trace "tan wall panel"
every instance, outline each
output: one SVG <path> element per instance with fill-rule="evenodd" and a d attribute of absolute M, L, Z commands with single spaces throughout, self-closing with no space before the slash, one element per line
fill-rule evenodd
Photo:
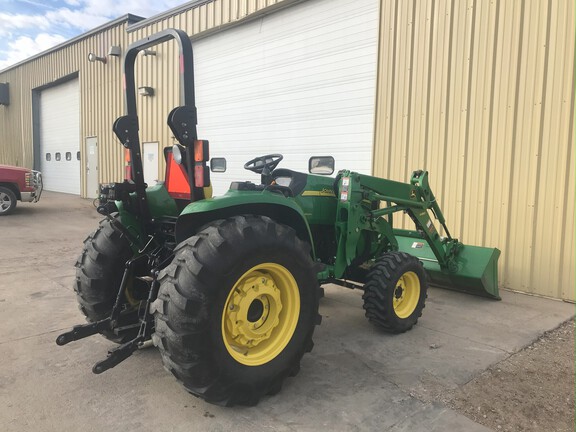
<path fill-rule="evenodd" d="M 22 85 L 21 75 L 18 70 L 13 70 L 0 76 L 0 82 L 8 82 L 10 94 L 10 105 L 6 106 L 0 106 L 0 135 L 1 139 L 0 146 L 0 163 L 8 163 L 20 166 L 30 166 L 32 147 L 28 148 L 24 144 L 26 141 L 26 129 L 22 121 L 24 117 L 22 115 L 26 110 L 25 102 L 20 96 Z M 20 137 L 15 144 L 12 137 Z"/>
<path fill-rule="evenodd" d="M 376 175 L 407 182 L 412 169 L 423 168 L 431 171 L 431 180 L 453 235 L 470 244 L 499 247 L 503 252 L 499 262 L 501 287 L 574 300 L 574 46 L 574 3 L 569 0 L 438 0 L 416 1 L 382 0 L 374 169 Z"/>

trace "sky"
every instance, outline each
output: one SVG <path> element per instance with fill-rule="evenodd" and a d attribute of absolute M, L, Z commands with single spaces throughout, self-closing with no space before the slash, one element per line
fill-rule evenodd
<path fill-rule="evenodd" d="M 107 22 L 129 13 L 147 18 L 187 2 L 187 0 L 31 0 L 0 0 L 0 71 L 20 61 L 52 47 Z"/>

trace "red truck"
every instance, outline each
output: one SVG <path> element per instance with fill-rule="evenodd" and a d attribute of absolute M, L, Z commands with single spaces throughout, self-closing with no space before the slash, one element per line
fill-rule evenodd
<path fill-rule="evenodd" d="M 16 206 L 18 200 L 25 202 L 37 202 L 40 198 L 43 189 L 42 176 L 40 172 L 20 167 L 0 165 L 0 216 L 4 216 L 12 213 Z"/>

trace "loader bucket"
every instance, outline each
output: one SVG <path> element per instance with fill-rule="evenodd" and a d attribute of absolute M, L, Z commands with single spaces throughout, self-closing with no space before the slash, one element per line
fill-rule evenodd
<path fill-rule="evenodd" d="M 425 240 L 409 237 L 397 236 L 399 250 L 419 258 L 429 275 L 431 284 L 439 287 L 500 300 L 498 288 L 498 271 L 497 264 L 500 253 L 500 249 L 464 245 L 458 254 L 457 261 L 458 267 L 455 272 L 450 272 L 441 268 L 431 249 Z"/>

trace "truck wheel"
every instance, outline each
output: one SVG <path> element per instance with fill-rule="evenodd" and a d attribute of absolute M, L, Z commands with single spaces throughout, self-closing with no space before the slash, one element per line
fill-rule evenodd
<path fill-rule="evenodd" d="M 13 212 L 17 204 L 17 199 L 13 191 L 6 187 L 0 186 L 0 216 L 8 215 Z"/>
<path fill-rule="evenodd" d="M 155 333 L 152 338 L 162 355 L 164 365 L 191 393 L 211 403 L 228 406 L 237 405 L 255 405 L 263 395 L 278 393 L 286 376 L 293 376 L 298 372 L 303 354 L 313 348 L 312 338 L 315 325 L 319 324 L 318 301 L 321 293 L 316 276 L 318 269 L 311 258 L 309 245 L 297 238 L 295 231 L 266 217 L 252 216 L 237 216 L 210 224 L 197 234 L 178 245 L 173 262 L 161 272 L 159 295 L 152 308 L 155 312 Z"/>
<path fill-rule="evenodd" d="M 80 309 L 90 323 L 109 317 L 117 296 L 126 263 L 133 255 L 128 239 L 118 230 L 113 228 L 112 224 L 107 218 L 100 222 L 99 228 L 84 240 L 84 248 L 76 264 L 76 271 L 75 290 Z M 134 303 L 124 299 L 123 309 L 120 316 L 118 327 L 124 327 L 138 322 L 138 315 Z M 122 343 L 134 338 L 137 334 L 138 327 L 128 329 L 118 334 L 108 330 L 102 333 L 106 338 L 117 343 Z"/>
<path fill-rule="evenodd" d="M 424 309 L 427 296 L 427 278 L 424 268 L 417 258 L 406 253 L 398 252 L 389 252 L 378 259 L 368 274 L 363 295 L 365 314 L 369 321 L 378 327 L 392 333 L 402 333 L 410 329 L 416 324 Z"/>

